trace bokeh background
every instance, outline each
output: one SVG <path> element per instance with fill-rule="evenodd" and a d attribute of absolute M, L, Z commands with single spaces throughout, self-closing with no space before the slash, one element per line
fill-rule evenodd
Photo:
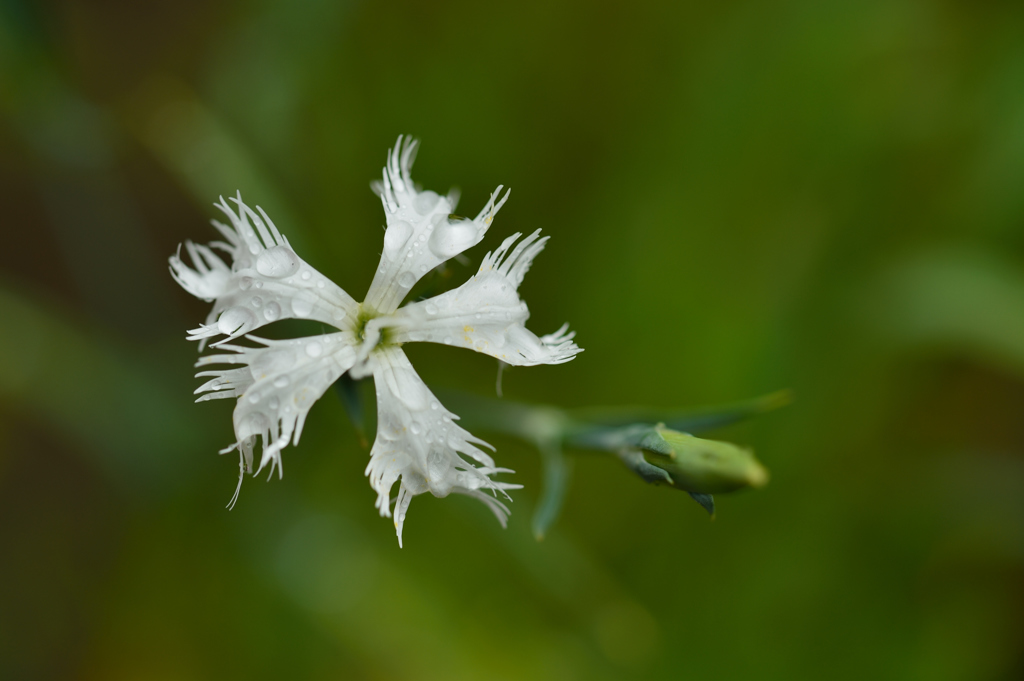
<path fill-rule="evenodd" d="M 0 14 L 0 677 L 14 679 L 822 679 L 1000 680 L 1024 678 L 1024 5 L 1007 0 L 732 0 L 725 2 L 436 2 L 3 0 Z M 417 497 L 411 508 L 401 551 L 363 475 L 367 454 L 333 393 L 313 408 L 300 447 L 287 449 L 284 480 L 247 480 L 235 510 L 223 510 L 236 482 L 237 460 L 215 454 L 232 440 L 228 402 L 193 405 L 195 345 L 183 339 L 209 309 L 173 284 L 165 260 L 184 239 L 210 240 L 215 197 L 236 191 L 268 211 L 304 258 L 361 300 L 380 252 L 382 211 L 368 187 L 399 132 L 424 140 L 414 176 L 428 188 L 462 187 L 462 212 L 473 214 L 499 182 L 514 192 L 472 261 L 513 232 L 542 228 L 553 237 L 521 288 L 539 333 L 571 321 L 586 352 L 567 366 L 513 369 L 504 376 L 506 397 L 565 406 L 639 404 L 667 407 L 720 403 L 791 387 L 794 405 L 716 435 L 755 448 L 774 476 L 766 489 L 719 498 L 715 521 L 683 494 L 646 486 L 609 457 L 578 453 L 564 515 L 542 543 L 528 527 L 541 479 L 537 452 L 517 441 L 483 433 L 521 484 L 507 531 L 472 499 Z M 494 395 L 494 360 L 451 348 L 417 345 L 409 354 L 429 385 Z M 453 285 L 473 272 L 473 264 L 453 266 Z M 285 337 L 305 330 L 286 323 L 273 332 Z"/>

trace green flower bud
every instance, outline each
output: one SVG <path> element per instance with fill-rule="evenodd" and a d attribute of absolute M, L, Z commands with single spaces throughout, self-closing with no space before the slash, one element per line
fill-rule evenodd
<path fill-rule="evenodd" d="M 640 440 L 639 446 L 645 460 L 650 464 L 664 471 L 676 487 L 693 493 L 710 494 L 732 491 L 746 487 L 762 487 L 767 483 L 769 476 L 768 471 L 753 455 L 752 451 L 727 442 L 703 439 L 657 425 Z"/>

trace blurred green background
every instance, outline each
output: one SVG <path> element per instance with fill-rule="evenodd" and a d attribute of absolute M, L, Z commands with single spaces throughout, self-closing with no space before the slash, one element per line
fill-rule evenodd
<path fill-rule="evenodd" d="M 152 679 L 1016 679 L 1024 677 L 1024 4 L 1009 1 L 807 0 L 700 2 L 167 2 L 2 0 L 0 18 L 0 678 Z M 184 239 L 212 240 L 213 200 L 236 190 L 268 211 L 305 259 L 361 300 L 377 263 L 384 213 L 368 187 L 399 132 L 424 140 L 414 177 L 430 189 L 462 188 L 462 212 L 474 214 L 499 182 L 514 191 L 472 262 L 513 232 L 542 228 L 553 238 L 521 287 L 539 333 L 570 320 L 586 352 L 569 365 L 509 370 L 503 384 L 509 398 L 566 405 L 698 406 L 793 388 L 795 405 L 714 435 L 755 448 L 774 476 L 765 490 L 720 497 L 714 522 L 684 494 L 646 486 L 611 458 L 579 453 L 563 517 L 541 544 L 529 532 L 541 474 L 537 452 L 519 442 L 482 432 L 521 484 L 506 531 L 473 499 L 417 497 L 399 551 L 390 521 L 378 517 L 363 472 L 367 456 L 334 394 L 313 408 L 300 447 L 287 449 L 284 481 L 247 480 L 235 510 L 223 510 L 234 488 L 238 462 L 215 452 L 232 441 L 229 402 L 193 405 L 195 346 L 183 338 L 209 310 L 171 282 L 165 259 Z M 420 344 L 408 354 L 428 384 L 493 396 L 495 362 L 479 354 Z M 473 273 L 474 264 L 453 267 L 453 284 Z M 306 332 L 282 323 L 282 336 Z"/>

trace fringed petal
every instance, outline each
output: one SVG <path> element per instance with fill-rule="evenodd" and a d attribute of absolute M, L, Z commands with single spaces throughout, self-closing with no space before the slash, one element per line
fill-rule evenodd
<path fill-rule="evenodd" d="M 355 361 L 354 339 L 348 331 L 284 341 L 246 337 L 264 347 L 221 345 L 217 349 L 228 351 L 224 354 L 203 356 L 196 367 L 215 365 L 241 365 L 234 368 L 199 371 L 198 377 L 212 377 L 195 392 L 203 394 L 196 401 L 218 398 L 238 398 L 234 413 L 235 444 L 223 451 L 239 450 L 241 472 L 252 472 L 253 452 L 257 436 L 262 436 L 262 453 L 257 473 L 269 463 L 271 476 L 276 466 L 280 477 L 282 472 L 280 452 L 290 442 L 298 444 L 306 416 L 313 404 Z"/>
<path fill-rule="evenodd" d="M 204 343 L 209 339 L 222 335 L 229 341 L 279 319 L 292 318 L 308 318 L 342 329 L 352 329 L 359 307 L 347 293 L 296 255 L 288 242 L 261 208 L 254 211 L 244 203 L 239 195 L 231 199 L 237 206 L 237 214 L 222 197 L 216 206 L 229 218 L 230 225 L 212 222 L 227 241 L 210 244 L 230 254 L 231 268 L 208 246 L 184 243 L 192 265 L 185 264 L 179 252 L 170 258 L 171 274 L 190 294 L 215 304 L 203 325 L 189 331 L 189 340 L 199 340 Z"/>
<path fill-rule="evenodd" d="M 392 516 L 390 494 L 395 482 L 401 482 L 394 514 L 394 521 L 400 545 L 406 512 L 412 496 L 429 492 L 438 498 L 454 492 L 479 496 L 476 492 L 483 490 L 507 496 L 506 490 L 522 487 L 492 480 L 490 476 L 513 471 L 495 467 L 493 459 L 477 446 L 489 446 L 454 423 L 458 417 L 445 409 L 418 376 L 403 352 L 396 347 L 380 348 L 370 356 L 376 388 L 378 407 L 378 430 L 366 473 L 377 495 L 376 506 L 382 516 Z M 508 509 L 498 501 L 496 506 L 489 504 L 492 510 Z M 463 455 L 472 459 L 476 464 L 466 460 Z M 504 517 L 496 511 L 500 521 Z"/>
<path fill-rule="evenodd" d="M 390 326 L 397 343 L 421 341 L 460 346 L 493 356 L 510 365 L 559 364 L 573 359 L 581 350 L 573 341 L 574 333 L 568 331 L 567 324 L 556 332 L 539 338 L 524 326 L 529 314 L 527 306 L 519 297 L 517 290 L 536 255 L 543 249 L 548 237 L 539 238 L 539 230 L 514 245 L 521 235 L 516 234 L 506 239 L 498 249 L 486 256 L 478 272 L 462 286 L 430 299 L 404 306 L 388 319 L 373 320 L 370 326 Z"/>
<path fill-rule="evenodd" d="M 508 197 L 508 191 L 500 198 L 500 185 L 474 220 L 453 215 L 457 195 L 453 194 L 443 197 L 432 191 L 419 191 L 409 176 L 419 143 L 413 139 L 400 136 L 394 148 L 389 151 L 382 179 L 372 184 L 374 191 L 379 194 L 385 211 L 387 224 L 381 260 L 367 295 L 364 305 L 382 314 L 389 314 L 396 309 L 418 280 L 433 268 L 479 243 L 500 208 Z"/>

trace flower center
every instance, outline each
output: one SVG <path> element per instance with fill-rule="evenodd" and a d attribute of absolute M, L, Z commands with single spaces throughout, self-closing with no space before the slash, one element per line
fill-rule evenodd
<path fill-rule="evenodd" d="M 370 351 L 394 344 L 392 328 L 382 323 L 385 319 L 374 309 L 360 305 L 360 309 L 355 322 L 355 333 L 360 343 L 364 346 L 364 350 Z M 382 320 L 374 325 L 370 323 L 376 319 Z M 365 348 L 369 344 L 373 344 L 370 348 Z"/>

